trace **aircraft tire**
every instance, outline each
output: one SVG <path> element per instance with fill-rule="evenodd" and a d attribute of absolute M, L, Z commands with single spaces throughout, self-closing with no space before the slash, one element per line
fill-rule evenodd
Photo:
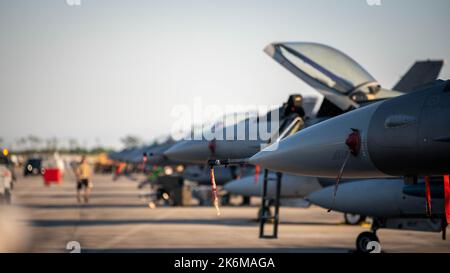
<path fill-rule="evenodd" d="M 344 219 L 346 224 L 349 225 L 358 225 L 365 221 L 366 217 L 366 216 L 356 214 L 344 213 Z"/>
<path fill-rule="evenodd" d="M 368 231 L 360 233 L 356 240 L 356 251 L 362 253 L 369 253 L 372 251 L 367 249 L 367 246 L 369 242 L 374 241 L 378 243 L 379 243 L 379 239 L 378 239 L 377 235 L 372 232 L 368 232 Z"/>

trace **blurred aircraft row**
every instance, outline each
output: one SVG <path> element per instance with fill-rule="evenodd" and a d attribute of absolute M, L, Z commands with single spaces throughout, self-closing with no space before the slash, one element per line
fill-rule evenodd
<path fill-rule="evenodd" d="M 303 198 L 316 205 L 345 213 L 347 223 L 358 224 L 367 217 L 373 218 L 371 232 L 361 232 L 356 241 L 356 249 L 366 253 L 369 241 L 380 242 L 375 232 L 381 228 L 406 229 L 443 232 L 444 239 L 450 212 L 450 189 L 448 177 L 450 162 L 450 82 L 437 80 L 444 62 L 440 60 L 417 61 L 392 89 L 383 88 L 376 79 L 351 57 L 336 49 L 323 44 L 302 42 L 272 43 L 263 50 L 272 58 L 323 96 L 313 98 L 294 93 L 282 106 L 261 116 L 249 117 L 224 128 L 222 138 L 173 141 L 170 139 L 162 143 L 109 154 L 111 159 L 132 164 L 141 164 L 143 170 L 154 171 L 159 167 L 164 169 L 159 174 L 173 175 L 175 170 L 179 177 L 203 184 L 223 185 L 226 193 L 262 197 L 260 212 L 260 238 L 276 238 L 278 233 L 279 209 L 282 198 Z M 258 128 L 262 126 L 266 127 L 274 134 L 268 139 L 258 132 L 253 140 L 249 138 L 251 128 Z M 243 139 L 225 139 L 228 131 L 235 132 L 244 127 Z M 265 234 L 265 223 L 273 223 L 272 235 Z M 272 124 L 271 119 L 277 117 L 280 121 Z M 275 123 L 279 128 L 271 128 Z"/>

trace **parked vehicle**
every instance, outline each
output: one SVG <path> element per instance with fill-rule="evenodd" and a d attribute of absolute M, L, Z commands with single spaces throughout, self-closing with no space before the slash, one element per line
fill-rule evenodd
<path fill-rule="evenodd" d="M 24 173 L 23 171 L 24 176 L 33 175 L 40 175 L 43 173 L 42 164 L 42 159 L 38 158 L 29 158 L 24 166 Z"/>
<path fill-rule="evenodd" d="M 5 162 L 2 160 L 0 160 L 0 204 L 10 204 L 11 202 L 11 193 L 13 182 L 13 177 L 12 172 L 11 172 L 6 164 L 2 164 Z"/>

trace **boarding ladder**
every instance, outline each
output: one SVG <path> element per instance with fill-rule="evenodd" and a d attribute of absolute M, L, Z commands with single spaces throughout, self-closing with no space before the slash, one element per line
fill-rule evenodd
<path fill-rule="evenodd" d="M 258 216 L 260 224 L 259 227 L 259 238 L 264 239 L 274 239 L 278 238 L 279 210 L 280 204 L 282 173 L 278 172 L 276 173 L 276 177 L 269 177 L 269 170 L 265 168 L 261 196 L 261 205 L 260 210 Z M 303 120 L 295 114 L 294 117 L 290 119 L 285 120 L 280 127 L 280 135 L 272 137 L 273 141 L 269 141 L 270 144 L 272 144 L 279 141 L 285 137 L 290 135 L 298 131 L 302 128 L 303 124 Z M 268 196 L 268 181 L 276 181 L 275 196 L 273 197 Z M 272 223 L 272 234 L 265 234 L 265 225 L 268 223 Z M 272 216 L 271 213 L 270 208 L 273 204 L 274 208 L 274 213 Z"/>

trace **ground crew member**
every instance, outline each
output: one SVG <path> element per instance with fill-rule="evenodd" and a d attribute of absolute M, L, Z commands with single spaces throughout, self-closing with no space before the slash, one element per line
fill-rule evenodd
<path fill-rule="evenodd" d="M 87 162 L 86 158 L 84 155 L 79 165 L 76 170 L 77 182 L 77 200 L 80 204 L 81 202 L 82 192 L 83 194 L 85 204 L 89 202 L 90 193 L 93 186 L 91 179 L 91 168 Z"/>

